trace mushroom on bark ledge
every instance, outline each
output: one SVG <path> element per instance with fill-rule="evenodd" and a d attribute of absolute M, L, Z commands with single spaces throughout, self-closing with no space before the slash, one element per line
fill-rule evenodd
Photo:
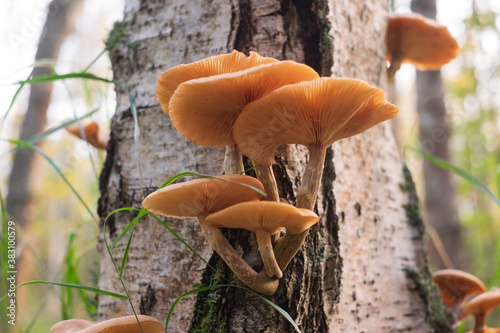
<path fill-rule="evenodd" d="M 388 70 L 388 76 L 389 80 L 393 80 L 396 71 L 400 68 L 401 64 L 406 62 L 415 65 L 418 70 L 437 70 L 457 56 L 459 52 L 459 46 L 446 27 L 440 25 L 435 21 L 418 14 L 403 15 L 398 14 L 390 16 L 388 24 L 386 36 L 386 45 L 387 53 L 386 58 L 390 63 Z"/>
<path fill-rule="evenodd" d="M 303 175 L 300 187 L 297 191 L 297 207 L 313 210 L 321 180 L 327 148 L 338 140 L 358 134 L 388 119 L 395 118 L 399 109 L 385 100 L 384 92 L 361 80 L 341 78 L 319 78 L 312 81 L 288 85 L 275 90 L 266 96 L 246 106 L 234 125 L 233 133 L 235 141 L 245 155 L 252 159 L 256 164 L 271 165 L 277 146 L 284 144 L 300 144 L 309 147 L 309 160 Z M 297 235 L 287 234 L 276 242 L 275 253 L 280 268 L 284 270 L 302 244 L 307 234 L 307 230 Z"/>
<path fill-rule="evenodd" d="M 184 136 L 191 141 L 209 147 L 218 147 L 234 145 L 233 132 L 233 125 L 244 107 L 248 104 L 265 96 L 276 89 L 289 84 L 314 80 L 320 76 L 310 67 L 293 61 L 281 61 L 257 66 L 238 72 L 219 75 L 188 81 L 178 86 L 169 103 L 171 121 L 175 128 Z M 277 186 L 269 163 L 263 170 L 256 165 L 256 174 L 263 184 L 267 195 L 266 200 L 273 201 L 278 201 Z"/>
<path fill-rule="evenodd" d="M 169 115 L 169 103 L 172 96 L 180 84 L 190 80 L 239 71 L 244 70 L 259 65 L 277 62 L 279 60 L 269 57 L 261 57 L 258 53 L 251 51 L 249 56 L 235 50 L 232 53 L 213 56 L 196 61 L 192 63 L 179 65 L 171 68 L 161 74 L 157 81 L 156 97 L 164 113 Z M 224 167 L 226 174 L 239 173 L 243 173 L 243 164 L 241 154 L 238 148 L 234 145 L 228 145 L 226 148 L 226 157 Z"/>
<path fill-rule="evenodd" d="M 219 179 L 198 179 L 171 185 L 149 194 L 143 202 L 143 206 L 153 213 L 169 217 L 184 218 L 197 217 L 203 233 L 210 244 L 226 263 L 240 280 L 252 289 L 267 295 L 271 295 L 276 291 L 279 281 L 268 277 L 265 272 L 257 273 L 248 265 L 229 243 L 221 232 L 219 228 L 208 225 L 205 220 L 207 216 L 238 203 L 259 200 L 262 196 L 255 189 L 263 191 L 263 186 L 257 179 L 243 175 L 224 175 L 216 177 Z"/>
<path fill-rule="evenodd" d="M 313 211 L 305 209 L 298 209 L 291 205 L 286 203 L 266 201 L 255 201 L 239 203 L 207 216 L 206 220 L 206 224 L 213 227 L 234 228 L 245 229 L 255 233 L 258 245 L 267 275 L 272 278 L 273 277 L 282 278 L 282 272 L 276 262 L 270 237 L 285 228 L 287 233 L 298 234 L 318 222 L 319 218 Z"/>

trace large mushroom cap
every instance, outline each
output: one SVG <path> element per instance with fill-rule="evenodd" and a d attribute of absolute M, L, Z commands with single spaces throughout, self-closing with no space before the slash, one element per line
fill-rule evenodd
<path fill-rule="evenodd" d="M 285 86 L 274 91 L 261 99 L 247 105 L 236 122 L 233 129 L 234 139 L 244 154 L 251 158 L 256 164 L 270 165 L 273 161 L 276 147 L 282 144 L 301 144 L 306 146 L 317 145 L 324 147 L 330 146 L 335 141 L 360 133 L 373 126 L 385 120 L 393 118 L 398 114 L 398 108 L 386 101 L 382 90 L 373 87 L 361 80 L 342 78 L 319 78 L 313 81 Z"/>
<path fill-rule="evenodd" d="M 463 309 L 462 316 L 465 317 L 471 315 L 485 315 L 492 311 L 496 307 L 500 305 L 500 290 L 493 290 L 491 291 L 485 292 L 477 296 L 465 304 Z"/>
<path fill-rule="evenodd" d="M 202 59 L 198 61 L 188 64 L 182 64 L 171 68 L 160 75 L 157 82 L 156 97 L 161 106 L 164 113 L 169 114 L 169 102 L 174 92 L 181 83 L 194 79 L 227 73 L 235 72 L 259 65 L 268 63 L 277 62 L 278 60 L 273 58 L 260 56 L 258 53 L 251 51 L 248 57 L 243 53 L 234 50 L 231 54 L 218 55 Z"/>
<path fill-rule="evenodd" d="M 142 315 L 138 315 L 137 318 L 133 315 L 110 319 L 99 323 L 95 323 L 83 320 L 75 319 L 63 321 L 56 324 L 51 328 L 50 333 L 111 333 L 140 333 L 141 331 L 137 321 L 138 319 L 144 332 L 151 333 L 161 333 L 165 332 L 165 328 L 163 324 L 154 318 L 149 316 Z"/>
<path fill-rule="evenodd" d="M 450 269 L 436 271 L 432 274 L 433 280 L 439 288 L 442 302 L 448 307 L 453 308 L 457 303 L 461 303 L 467 295 L 471 295 L 477 293 L 482 293 L 486 291 L 484 283 L 474 275 L 460 270 Z"/>
<path fill-rule="evenodd" d="M 246 229 L 251 231 L 264 230 L 271 234 L 275 234 L 284 228 L 290 233 L 297 234 L 307 229 L 318 222 L 319 218 L 314 212 L 304 209 L 298 209 L 291 205 L 286 203 L 265 201 L 256 201 L 252 202 L 247 202 L 239 203 L 207 216 L 206 221 L 206 225 L 217 227 Z"/>
<path fill-rule="evenodd" d="M 434 21 L 417 14 L 405 15 L 392 15 L 389 20 L 386 39 L 387 49 L 387 59 L 390 63 L 394 60 L 411 63 L 421 70 L 429 70 L 438 69 L 456 57 L 459 52 L 459 46 L 446 27 L 440 25 Z"/>
<path fill-rule="evenodd" d="M 263 191 L 263 185 L 256 179 L 252 177 L 243 175 L 223 175 L 216 177 L 224 180 L 210 178 L 202 179 L 197 179 L 181 183 L 170 185 L 154 192 L 147 196 L 143 202 L 143 206 L 152 213 L 167 216 L 181 218 L 196 217 L 202 214 L 209 214 L 220 210 L 240 202 L 258 200 L 262 197 L 255 189 L 256 188 Z"/>
<path fill-rule="evenodd" d="M 193 80 L 184 83 L 179 86 L 172 97 L 170 103 L 170 115 L 172 123 L 180 133 L 188 139 L 201 145 L 212 147 L 219 147 L 235 144 L 232 135 L 232 128 L 242 109 L 249 103 L 263 97 L 272 91 L 287 84 L 313 80 L 319 77 L 315 71 L 308 66 L 291 61 L 282 61 L 253 67 L 242 71 Z"/>

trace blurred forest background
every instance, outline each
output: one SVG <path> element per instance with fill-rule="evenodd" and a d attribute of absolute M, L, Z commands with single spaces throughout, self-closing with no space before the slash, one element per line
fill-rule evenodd
<path fill-rule="evenodd" d="M 76 79 L 54 81 L 52 91 L 45 91 L 50 98 L 45 117 L 39 123 L 43 139 L 37 146 L 48 158 L 34 152 L 34 171 L 29 175 L 24 171 L 31 195 L 28 205 L 21 208 L 23 216 L 16 218 L 18 262 L 30 270 L 19 271 L 17 283 L 33 280 L 59 281 L 95 287 L 99 271 L 98 253 L 96 248 L 99 231 L 96 211 L 98 195 L 98 177 L 105 154 L 62 130 L 47 132 L 65 122 L 84 116 L 98 122 L 103 132 L 109 132 L 109 121 L 115 109 L 114 85 L 105 81 Z M 419 140 L 419 115 L 417 108 L 416 71 L 412 65 L 403 65 L 396 77 L 393 96 L 401 111 L 396 125 L 402 154 L 417 183 L 424 213 L 426 207 L 422 157 L 408 148 L 412 147 L 433 153 L 432 144 L 446 142 L 450 150 L 451 163 L 477 178 L 498 196 L 500 192 L 500 28 L 500 0 L 437 0 L 437 21 L 448 28 L 461 47 L 460 56 L 441 69 L 444 85 L 444 99 L 447 111 L 445 118 L 448 128 L 432 137 Z M 103 50 L 114 22 L 121 21 L 124 0 L 63 0 L 41 1 L 7 1 L 0 4 L 0 40 L 5 50 L 0 55 L 0 187 L 2 202 L 2 223 L 13 218 L 5 213 L 10 178 L 14 173 L 14 152 L 20 145 L 21 131 L 30 103 L 30 93 L 36 90 L 26 84 L 17 96 L 18 82 L 29 78 L 35 64 L 41 64 L 61 74 L 85 71 L 112 81 L 111 63 L 106 53 L 93 62 Z M 454 203 L 464 245 L 462 249 L 446 249 L 455 267 L 476 274 L 490 288 L 500 285 L 500 206 L 475 184 L 453 174 L 454 190 Z M 45 332 L 57 321 L 69 318 L 90 318 L 95 310 L 95 295 L 47 285 L 23 286 L 18 289 L 17 329 L 21 332 Z M 68 11 L 65 29 L 60 28 L 61 47 L 49 58 L 36 56 L 49 28 L 45 23 L 47 17 L 53 21 L 64 9 Z M 390 3 L 393 12 L 410 13 L 410 1 L 394 1 Z M 432 250 L 432 270 L 447 266 Z M 500 310 L 488 319 L 489 326 L 500 326 Z M 0 332 L 6 328 L 3 314 L 0 320 Z M 70 1 L 77 4 L 68 8 Z M 24 135 L 23 141 L 33 136 Z"/>

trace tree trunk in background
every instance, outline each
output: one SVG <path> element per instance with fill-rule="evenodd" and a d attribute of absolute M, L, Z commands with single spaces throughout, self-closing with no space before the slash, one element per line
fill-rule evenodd
<path fill-rule="evenodd" d="M 467 263 L 463 246 L 463 237 L 455 197 L 455 188 L 451 173 L 435 166 L 424 158 L 423 163 L 423 173 L 425 192 L 425 211 L 428 223 L 434 228 L 441 239 L 445 249 L 454 267 L 466 269 Z M 417 108 L 419 116 L 419 132 L 421 147 L 427 153 L 445 160 L 450 160 L 449 142 L 450 128 L 446 118 L 447 114 L 444 102 L 444 94 L 441 73 L 437 71 L 417 71 Z M 432 19 L 436 19 L 436 5 L 435 0 L 412 0 L 412 10 Z M 433 243 L 430 241 L 430 265 L 437 269 L 446 268 Z"/>
<path fill-rule="evenodd" d="M 34 178 L 36 173 L 35 160 L 36 153 L 31 149 L 20 149 L 15 154 L 9 179 L 8 194 L 6 200 L 6 210 L 24 229 L 28 226 L 32 214 L 31 203 Z M 74 27 L 75 15 L 84 0 L 52 0 L 48 7 L 47 18 L 42 31 L 34 61 L 45 59 L 57 60 L 60 48 L 64 40 Z M 26 140 L 43 131 L 46 125 L 46 112 L 49 105 L 52 89 L 52 83 L 31 85 L 28 108 L 25 115 L 21 130 L 20 139 Z M 34 67 L 32 77 L 51 74 L 51 69 L 45 66 Z"/>
<path fill-rule="evenodd" d="M 125 20 L 136 18 L 127 33 L 111 54 L 115 79 L 131 92 L 137 105 L 141 132 L 139 141 L 134 141 L 134 120 L 128 108 L 128 96 L 118 90 L 119 106 L 111 124 L 111 137 L 101 181 L 102 196 L 99 202 L 99 214 L 103 218 L 114 209 L 127 206 L 140 207 L 143 198 L 170 177 L 186 170 L 213 175 L 222 174 L 223 149 L 209 149 L 187 141 L 172 126 L 168 117 L 162 113 L 155 98 L 156 79 L 162 71 L 178 64 L 191 62 L 207 56 L 229 52 L 235 48 L 244 52 L 254 50 L 265 56 L 294 60 L 308 64 L 324 76 L 331 75 L 360 78 L 382 88 L 385 83 L 385 60 L 384 39 L 387 16 L 386 2 L 372 0 L 360 2 L 338 1 L 186 1 L 127 0 L 125 7 Z M 304 332 L 432 332 L 451 332 L 450 324 L 430 285 L 423 242 L 423 226 L 411 177 L 404 166 L 388 126 L 384 124 L 354 138 L 338 142 L 328 152 L 324 174 L 316 209 L 321 218 L 320 223 L 311 229 L 306 243 L 286 271 L 277 293 L 269 298 L 288 312 Z M 145 218 L 136 227 L 123 279 L 131 295 L 134 306 L 140 313 L 151 315 L 164 321 L 175 298 L 201 284 L 219 284 L 223 276 L 237 283 L 206 242 L 195 220 L 166 219 L 167 223 L 218 270 L 216 274 L 154 220 Z M 186 298 L 179 303 L 170 322 L 169 332 L 293 332 L 284 318 L 252 293 L 232 288 L 222 288 L 212 292 Z M 280 197 L 294 204 L 296 186 L 300 181 L 308 153 L 304 147 L 292 145 L 279 150 L 273 167 L 279 185 Z M 97 320 L 133 313 L 128 302 L 100 296 Z M 103 247 L 99 288 L 123 293 L 120 281 Z M 133 218 L 132 213 L 120 212 L 108 219 L 106 233 L 109 242 L 115 240 Z M 250 242 L 239 232 L 229 233 L 230 242 L 246 249 Z M 118 264 L 122 260 L 127 241 L 123 240 L 112 250 Z"/>

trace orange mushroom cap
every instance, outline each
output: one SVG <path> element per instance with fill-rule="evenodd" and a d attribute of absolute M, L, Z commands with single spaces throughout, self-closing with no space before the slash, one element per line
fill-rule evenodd
<path fill-rule="evenodd" d="M 268 165 L 272 164 L 276 147 L 282 144 L 301 144 L 306 146 L 315 145 L 326 147 L 341 139 L 358 134 L 385 120 L 393 118 L 398 114 L 398 108 L 386 101 L 382 90 L 373 87 L 361 80 L 342 78 L 319 78 L 313 81 L 285 86 L 274 91 L 261 99 L 247 105 L 236 122 L 233 129 L 234 139 L 243 153 L 249 157 L 257 164 Z"/>
<path fill-rule="evenodd" d="M 474 275 L 460 270 L 450 269 L 438 270 L 432 274 L 433 280 L 439 288 L 442 303 L 451 308 L 463 301 L 466 296 L 478 293 L 484 293 L 486 290 L 484 283 Z"/>
<path fill-rule="evenodd" d="M 71 319 L 67 320 L 61 321 L 53 325 L 50 330 L 50 333 L 79 333 L 83 330 L 93 325 L 95 325 L 95 322 L 87 321 L 89 320 L 77 319 Z"/>
<path fill-rule="evenodd" d="M 156 97 L 165 114 L 169 114 L 169 101 L 177 87 L 182 83 L 190 80 L 243 70 L 248 68 L 267 63 L 278 62 L 278 60 L 270 57 L 261 57 L 258 53 L 251 51 L 248 57 L 243 53 L 234 50 L 229 54 L 218 55 L 202 59 L 198 61 L 188 64 L 182 64 L 171 68 L 161 74 L 157 81 Z"/>
<path fill-rule="evenodd" d="M 82 125 L 83 132 L 86 138 L 83 137 L 79 127 L 77 124 L 72 125 L 65 128 L 68 132 L 77 137 L 83 140 L 85 139 L 89 144 L 98 149 L 106 149 L 109 140 L 109 136 L 104 134 L 100 132 L 99 125 L 95 122 L 92 122 Z"/>
<path fill-rule="evenodd" d="M 418 14 L 403 15 L 400 14 L 396 15 L 392 15 L 389 19 L 386 38 L 387 54 L 387 59 L 390 63 L 394 60 L 402 62 L 407 62 L 414 65 L 420 70 L 434 70 L 438 69 L 456 57 L 459 52 L 459 46 L 446 27 L 440 25 L 435 21 Z"/>
<path fill-rule="evenodd" d="M 242 109 L 249 103 L 261 98 L 276 89 L 285 85 L 305 81 L 314 80 L 320 76 L 310 67 L 293 61 L 281 61 L 277 62 L 261 65 L 237 72 L 193 80 L 184 83 L 179 86 L 172 97 L 170 103 L 170 115 L 172 123 L 181 134 L 191 141 L 210 147 L 219 147 L 235 144 L 232 135 L 232 128 Z"/>
<path fill-rule="evenodd" d="M 263 196 L 254 189 L 256 188 L 263 191 L 263 185 L 256 179 L 252 177 L 243 175 L 222 175 L 216 177 L 227 181 L 212 178 L 198 179 L 180 183 L 174 184 L 158 190 L 148 195 L 143 202 L 143 206 L 148 210 L 155 214 L 172 217 L 183 218 L 196 217 L 202 214 L 208 214 L 213 213 L 240 202 L 258 200 Z"/>
<path fill-rule="evenodd" d="M 314 212 L 306 209 L 299 209 L 287 203 L 264 201 L 255 201 L 253 202 L 245 202 L 239 203 L 207 216 L 206 221 L 206 225 L 217 227 L 246 229 L 250 231 L 265 230 L 271 234 L 275 234 L 284 228 L 290 233 L 297 234 L 307 229 L 318 222 L 319 218 Z"/>
<path fill-rule="evenodd" d="M 462 316 L 465 317 L 471 315 L 485 315 L 492 311 L 496 307 L 500 305 L 500 290 L 490 290 L 492 291 L 485 292 L 473 298 L 473 299 L 466 303 L 463 309 Z"/>
<path fill-rule="evenodd" d="M 57 323 L 51 328 L 50 333 L 71 333 L 75 332 L 82 333 L 140 333 L 141 331 L 137 321 L 139 321 L 144 332 L 153 333 L 161 333 L 165 332 L 165 326 L 155 318 L 143 315 L 138 315 L 136 319 L 135 315 L 126 316 L 110 319 L 99 323 L 95 323 L 77 319 L 68 320 Z"/>

